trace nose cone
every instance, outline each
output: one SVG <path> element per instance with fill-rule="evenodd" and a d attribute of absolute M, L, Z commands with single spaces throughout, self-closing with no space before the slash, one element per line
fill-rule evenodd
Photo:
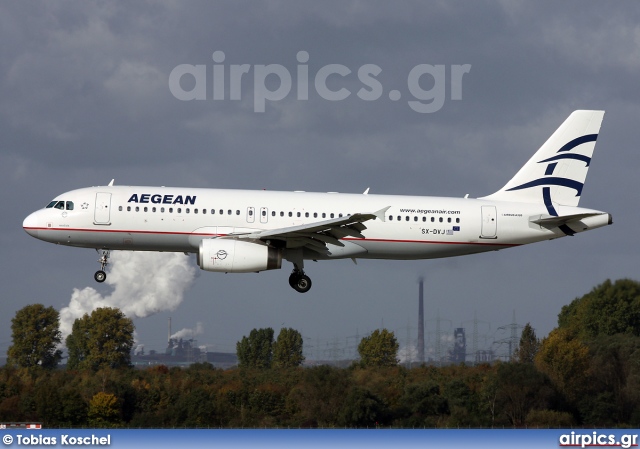
<path fill-rule="evenodd" d="M 38 217 L 38 212 L 34 212 L 25 218 L 23 222 L 23 229 L 30 235 L 38 239 L 38 228 L 40 227 Z"/>

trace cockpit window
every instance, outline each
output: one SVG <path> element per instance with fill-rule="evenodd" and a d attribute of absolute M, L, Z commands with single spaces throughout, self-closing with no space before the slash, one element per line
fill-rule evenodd
<path fill-rule="evenodd" d="M 62 210 L 74 210 L 74 203 L 71 201 L 52 201 L 45 207 L 48 208 L 54 208 Z"/>

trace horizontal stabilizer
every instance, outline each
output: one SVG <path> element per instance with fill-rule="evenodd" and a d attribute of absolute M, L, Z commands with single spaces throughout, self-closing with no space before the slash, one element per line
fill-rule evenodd
<path fill-rule="evenodd" d="M 583 213 L 579 214 L 575 214 L 563 216 L 553 216 L 545 218 L 532 219 L 531 222 L 537 224 L 546 228 L 550 228 L 557 227 L 564 225 L 590 217 L 599 215 L 603 215 L 603 213 Z"/>

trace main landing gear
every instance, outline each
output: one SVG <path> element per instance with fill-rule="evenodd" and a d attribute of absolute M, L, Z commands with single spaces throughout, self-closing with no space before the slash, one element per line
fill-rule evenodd
<path fill-rule="evenodd" d="M 300 293 L 305 293 L 309 291 L 312 284 L 311 280 L 304 272 L 304 261 L 302 248 L 287 251 L 287 260 L 293 263 L 294 268 L 289 278 L 289 285 L 295 290 Z"/>
<path fill-rule="evenodd" d="M 99 283 L 103 283 L 106 279 L 106 275 L 105 270 L 110 255 L 110 251 L 105 249 L 101 250 L 95 249 L 102 256 L 97 260 L 101 265 L 101 269 L 94 274 L 94 279 Z"/>
<path fill-rule="evenodd" d="M 304 293 L 310 290 L 312 283 L 310 278 L 301 270 L 294 268 L 294 269 L 289 278 L 289 282 L 290 286 L 298 292 Z"/>

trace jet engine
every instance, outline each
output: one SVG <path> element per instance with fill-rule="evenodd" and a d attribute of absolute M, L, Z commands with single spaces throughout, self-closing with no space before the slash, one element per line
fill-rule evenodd
<path fill-rule="evenodd" d="M 203 239 L 200 243 L 198 257 L 198 262 L 201 269 L 214 272 L 232 272 L 236 273 L 251 272 L 256 272 L 274 269 L 280 269 L 282 261 L 282 250 L 270 247 L 260 242 L 252 242 L 233 239 Z"/>

